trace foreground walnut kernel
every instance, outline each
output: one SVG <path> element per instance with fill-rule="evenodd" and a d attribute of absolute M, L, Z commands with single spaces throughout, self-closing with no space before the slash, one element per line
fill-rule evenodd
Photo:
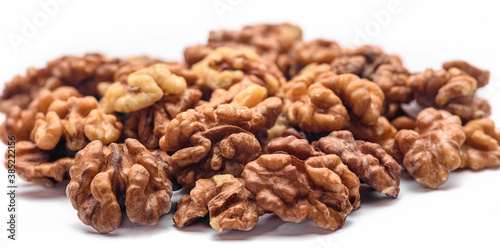
<path fill-rule="evenodd" d="M 245 188 L 243 179 L 235 178 L 231 175 L 216 175 L 208 179 L 200 179 L 196 181 L 196 185 L 189 194 L 184 195 L 179 201 L 177 206 L 177 210 L 173 218 L 177 227 L 182 228 L 188 225 L 197 219 L 205 216 L 210 212 L 210 226 L 217 231 L 220 232 L 232 229 L 243 230 L 247 231 L 253 228 L 257 223 L 259 216 L 264 213 L 257 205 L 254 194 L 253 194 Z"/>
<path fill-rule="evenodd" d="M 463 127 L 463 131 L 465 132 L 466 138 L 465 142 L 461 148 L 461 163 L 460 168 L 469 168 L 475 170 L 482 169 L 487 167 L 500 166 L 500 128 L 496 126 L 492 119 L 484 118 L 470 121 L 465 125 Z"/>
<path fill-rule="evenodd" d="M 352 135 L 349 131 L 335 131 L 327 136 L 320 139 L 317 143 L 318 148 L 324 153 L 338 155 L 344 164 L 346 164 L 359 178 L 379 192 L 393 197 L 397 197 L 399 192 L 400 175 L 401 173 L 398 163 L 377 144 L 363 141 L 355 141 Z"/>
<path fill-rule="evenodd" d="M 126 139 L 124 146 L 112 143 L 108 148 L 104 148 L 102 142 L 98 141 L 91 142 L 82 150 L 77 153 L 74 166 L 70 170 L 71 180 L 66 189 L 67 196 L 71 201 L 73 206 L 78 212 L 78 216 L 84 224 L 90 225 L 100 233 L 108 233 L 119 227 L 121 220 L 121 208 L 125 209 L 131 222 L 143 225 L 153 225 L 157 224 L 159 217 L 169 211 L 171 206 L 172 186 L 163 169 L 165 165 L 159 154 L 155 152 L 151 153 L 136 140 Z"/>
<path fill-rule="evenodd" d="M 298 223 L 308 218 L 322 228 L 336 230 L 344 224 L 346 216 L 352 211 L 353 207 L 349 201 L 349 189 L 343 185 L 341 177 L 330 168 L 343 165 L 339 158 L 334 155 L 319 157 L 312 157 L 304 162 L 288 154 L 270 154 L 261 156 L 256 160 L 247 164 L 242 175 L 247 189 L 255 194 L 258 206 L 277 215 L 283 220 Z"/>
<path fill-rule="evenodd" d="M 42 185 L 46 187 L 52 187 L 55 182 L 60 182 L 67 177 L 68 172 L 74 161 L 72 154 L 60 148 L 54 151 L 45 151 L 38 148 L 36 144 L 28 141 L 21 141 L 16 143 L 15 158 L 16 172 L 19 176 L 23 180 Z M 13 159 L 10 155 L 14 155 L 7 150 L 5 154 L 5 165 L 7 168 L 9 159 Z"/>
<path fill-rule="evenodd" d="M 402 130 L 398 132 L 395 138 L 394 149 L 394 155 L 397 159 L 417 182 L 427 187 L 436 188 L 446 182 L 448 178 L 448 174 L 459 167 L 461 163 L 460 152 L 460 148 L 465 140 L 465 134 L 462 130 L 460 118 L 443 110 L 437 110 L 433 108 L 428 108 L 423 110 L 418 114 L 416 131 L 410 130 Z"/>

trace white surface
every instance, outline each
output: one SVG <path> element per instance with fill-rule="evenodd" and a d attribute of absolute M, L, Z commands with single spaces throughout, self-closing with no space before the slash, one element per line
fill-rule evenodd
<path fill-rule="evenodd" d="M 285 223 L 272 216 L 263 217 L 255 228 L 248 232 L 233 231 L 218 233 L 211 229 L 205 219 L 181 231 L 172 225 L 172 213 L 163 216 L 157 226 L 147 227 L 132 224 L 124 217 L 121 226 L 110 235 L 98 235 L 92 228 L 81 223 L 65 194 L 63 184 L 49 190 L 19 181 L 17 200 L 18 206 L 18 218 L 17 241 L 6 240 L 7 199 L 6 194 L 6 170 L 0 170 L 0 247 L 100 247 L 104 246 L 123 247 L 143 247 L 155 244 L 164 247 L 248 247 L 278 245 L 285 247 L 455 247 L 500 247 L 500 199 L 499 188 L 500 168 L 476 172 L 464 171 L 452 173 L 448 182 L 437 190 L 425 189 L 406 176 L 402 177 L 400 197 L 396 200 L 383 197 L 370 190 L 363 190 L 361 208 L 349 215 L 344 227 L 334 232 L 323 230 L 306 221 L 301 224 Z M 43 10 L 37 3 L 48 0 L 31 1 L 1 1 L 0 9 L 0 82 L 9 81 L 16 73 L 23 73 L 28 66 L 41 67 L 49 60 L 65 54 L 81 55 L 86 52 L 102 52 L 112 56 L 122 56 L 146 54 L 168 59 L 180 59 L 184 46 L 205 42 L 209 30 L 219 28 L 239 28 L 246 24 L 289 21 L 303 27 L 305 40 L 321 37 L 336 40 L 345 46 L 353 46 L 357 28 L 362 29 L 374 21 L 373 11 L 388 10 L 388 1 L 288 1 L 222 0 L 176 1 L 71 1 L 60 8 L 37 33 L 16 51 L 7 38 L 10 33 L 21 34 L 24 18 L 31 19 Z M 500 123 L 499 85 L 500 77 L 500 57 L 498 27 L 500 20 L 498 13 L 499 6 L 492 1 L 459 2 L 455 1 L 401 1 L 401 11 L 391 15 L 391 20 L 370 38 L 370 43 L 381 45 L 387 52 L 400 54 L 411 71 L 420 71 L 428 67 L 439 68 L 442 62 L 453 59 L 464 59 L 480 67 L 492 70 L 492 83 L 480 93 L 490 99 L 494 111 L 493 119 Z M 214 2 L 235 4 L 220 18 L 213 6 Z M 176 191 L 174 200 L 181 196 Z M 0 146 L 2 154 L 6 146 Z"/>

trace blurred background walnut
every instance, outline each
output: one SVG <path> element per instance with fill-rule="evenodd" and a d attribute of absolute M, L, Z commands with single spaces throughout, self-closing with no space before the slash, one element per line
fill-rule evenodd
<path fill-rule="evenodd" d="M 332 154 L 327 157 L 312 157 L 304 162 L 288 154 L 265 154 L 246 165 L 242 175 L 247 189 L 256 195 L 258 206 L 274 213 L 284 221 L 299 223 L 303 220 L 308 219 L 312 221 L 321 228 L 336 230 L 344 224 L 347 215 L 352 211 L 353 207 L 349 201 L 349 189 L 343 184 L 339 175 L 333 171 L 336 166 L 344 166 L 338 157 Z"/>
<path fill-rule="evenodd" d="M 465 133 L 466 139 L 464 144 L 462 145 L 460 154 L 461 158 L 461 163 L 460 168 L 469 168 L 475 170 L 482 169 L 487 167 L 500 166 L 500 128 L 495 126 L 493 120 L 486 118 L 468 121 L 468 123 L 463 126 L 463 130 Z"/>
<path fill-rule="evenodd" d="M 36 144 L 29 141 L 20 141 L 16 143 L 15 158 L 16 172 L 21 179 L 47 187 L 52 187 L 56 183 L 62 181 L 68 177 L 68 172 L 74 162 L 74 153 L 68 151 L 63 147 L 59 147 L 51 151 L 47 151 L 39 149 Z M 7 168 L 10 157 L 8 155 L 14 155 L 7 150 L 5 154 L 5 165 Z"/>
<path fill-rule="evenodd" d="M 411 130 L 402 130 L 398 132 L 395 138 L 394 149 L 394 156 L 417 182 L 427 187 L 436 188 L 446 182 L 448 178 L 448 174 L 459 167 L 461 163 L 460 152 L 460 148 L 464 142 L 466 137 L 461 127 L 461 122 L 460 118 L 444 110 L 437 110 L 433 108 L 426 108 L 418 114 L 416 122 L 417 125 L 415 131 Z"/>
<path fill-rule="evenodd" d="M 451 61 L 443 64 L 443 69 L 435 70 L 430 68 L 421 73 L 415 74 L 408 78 L 408 86 L 412 89 L 419 104 L 425 107 L 432 107 L 445 109 L 451 113 L 457 115 L 465 122 L 470 120 L 483 118 L 491 115 L 491 107 L 487 101 L 476 96 L 476 92 L 479 87 L 483 87 L 487 85 L 489 81 L 489 71 L 481 70 L 463 61 Z"/>
<path fill-rule="evenodd" d="M 84 224 L 90 225 L 100 233 L 110 233 L 121 224 L 121 209 L 124 208 L 131 222 L 143 225 L 155 225 L 161 215 L 169 212 L 171 204 L 172 185 L 164 171 L 164 162 L 158 153 L 149 151 L 136 140 L 126 139 L 124 146 L 113 143 L 105 149 L 101 141 L 93 141 L 82 150 L 77 153 L 74 166 L 70 170 L 71 180 L 66 189 L 67 196 L 71 201 L 73 206 L 78 212 L 78 216 Z"/>
<path fill-rule="evenodd" d="M 205 216 L 210 212 L 210 226 L 214 229 L 220 232 L 232 229 L 242 230 L 247 231 L 253 228 L 257 223 L 259 216 L 263 214 L 263 210 L 257 206 L 254 194 L 249 191 L 245 188 L 243 180 L 226 174 L 227 175 L 216 175 L 208 179 L 200 179 L 196 181 L 196 186 L 191 190 L 189 194 L 184 195 L 178 202 L 177 209 L 173 219 L 177 227 L 182 228 L 188 225 L 197 219 Z"/>
<path fill-rule="evenodd" d="M 355 141 L 352 135 L 349 131 L 334 131 L 329 135 L 320 139 L 317 143 L 318 149 L 327 154 L 334 154 L 340 157 L 343 163 L 362 180 L 379 192 L 396 198 L 399 192 L 400 172 L 399 164 L 377 144 L 363 141 Z"/>

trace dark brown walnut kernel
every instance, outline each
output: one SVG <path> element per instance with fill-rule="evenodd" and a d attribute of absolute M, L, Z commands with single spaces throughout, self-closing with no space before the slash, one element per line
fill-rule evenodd
<path fill-rule="evenodd" d="M 470 121 L 462 127 L 466 137 L 465 143 L 462 145 L 460 154 L 461 160 L 460 168 L 465 168 L 477 170 L 489 167 L 500 166 L 500 128 L 496 126 L 492 119 L 484 118 Z"/>
<path fill-rule="evenodd" d="M 158 153 L 150 152 L 136 140 L 126 139 L 124 146 L 113 143 L 105 149 L 100 141 L 94 141 L 90 143 L 82 150 L 77 153 L 74 166 L 70 170 L 71 180 L 66 189 L 67 196 L 71 201 L 73 206 L 78 212 L 78 216 L 84 224 L 90 225 L 100 233 L 109 233 L 116 229 L 121 223 L 121 208 L 125 210 L 131 222 L 143 225 L 153 225 L 157 224 L 159 217 L 170 210 L 172 191 L 172 184 L 168 179 L 163 169 L 163 161 Z"/>
<path fill-rule="evenodd" d="M 298 223 L 306 219 L 313 221 L 319 227 L 332 230 L 340 228 L 344 223 L 347 215 L 352 211 L 353 207 L 349 201 L 349 189 L 342 183 L 341 176 L 334 172 L 337 166 L 345 167 L 337 156 L 333 155 L 318 157 L 312 157 L 304 162 L 288 154 L 266 154 L 261 156 L 256 160 L 247 164 L 242 175 L 247 189 L 256 195 L 256 200 L 259 207 L 274 213 L 283 220 Z"/>
<path fill-rule="evenodd" d="M 428 108 L 421 111 L 418 115 L 416 121 L 417 125 L 415 130 L 402 130 L 398 132 L 395 138 L 394 149 L 394 155 L 397 159 L 417 182 L 427 187 L 436 188 L 447 181 L 449 173 L 459 167 L 461 163 L 460 152 L 460 148 L 465 140 L 465 135 L 462 130 L 460 118 L 443 110 L 437 110 L 433 108 Z"/>
<path fill-rule="evenodd" d="M 257 223 L 259 216 L 263 215 L 263 211 L 257 205 L 254 194 L 247 190 L 242 179 L 233 177 L 232 175 L 216 175 L 208 179 L 200 179 L 196 181 L 196 185 L 189 194 L 184 195 L 179 201 L 177 206 L 177 210 L 173 218 L 177 227 L 182 228 L 188 225 L 197 219 L 205 216 L 210 213 L 210 226 L 218 232 L 234 229 L 247 231 L 253 228 Z"/>
<path fill-rule="evenodd" d="M 60 182 L 67 178 L 69 169 L 73 166 L 74 160 L 74 153 L 67 151 L 63 148 L 58 147 L 58 149 L 53 151 L 45 151 L 38 148 L 36 144 L 28 141 L 20 141 L 16 143 L 15 150 L 15 155 L 9 150 L 6 151 L 5 156 L 5 164 L 6 168 L 10 165 L 15 164 L 16 172 L 21 179 L 47 187 L 52 187 L 55 183 Z M 15 163 L 13 163 L 12 158 L 15 158 Z"/>
<path fill-rule="evenodd" d="M 397 197 L 399 192 L 400 175 L 401 173 L 398 163 L 377 144 L 363 141 L 355 141 L 352 135 L 349 131 L 334 131 L 329 135 L 318 140 L 317 145 L 318 149 L 327 154 L 335 154 L 339 156 L 343 163 L 347 165 L 351 171 L 355 173 L 359 178 L 379 192 L 393 197 Z"/>

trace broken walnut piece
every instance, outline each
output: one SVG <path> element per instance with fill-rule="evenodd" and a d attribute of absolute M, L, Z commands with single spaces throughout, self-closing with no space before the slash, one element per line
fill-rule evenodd
<path fill-rule="evenodd" d="M 216 175 L 207 179 L 200 179 L 196 181 L 196 185 L 189 194 L 184 195 L 179 201 L 173 219 L 177 227 L 182 228 L 188 225 L 197 219 L 206 216 L 209 212 L 210 216 L 210 226 L 218 232 L 234 229 L 247 231 L 253 228 L 257 223 L 259 216 L 263 215 L 263 211 L 258 207 L 255 199 L 255 195 L 246 189 L 243 180 L 226 174 L 224 175 Z"/>
<path fill-rule="evenodd" d="M 289 154 L 265 154 L 246 165 L 242 175 L 247 189 L 256 195 L 256 200 L 259 207 L 272 212 L 285 221 L 298 223 L 306 219 L 313 221 L 319 227 L 332 230 L 340 228 L 344 223 L 347 215 L 352 211 L 353 207 L 349 201 L 349 189 L 343 184 L 340 176 L 334 172 L 336 166 L 344 166 L 338 157 L 333 155 L 318 157 L 312 157 L 305 161 L 300 160 Z"/>
<path fill-rule="evenodd" d="M 78 216 L 84 224 L 90 225 L 100 233 L 109 233 L 116 229 L 121 223 L 121 209 L 124 208 L 131 222 L 143 225 L 153 225 L 157 224 L 159 217 L 170 210 L 172 191 L 172 184 L 168 179 L 163 169 L 163 161 L 158 153 L 149 151 L 136 140 L 126 139 L 124 146 L 112 143 L 106 149 L 99 140 L 90 143 L 82 150 L 77 153 L 74 166 L 70 170 L 71 180 L 66 189 L 67 196 L 71 201 L 73 206 L 78 212 Z"/>
<path fill-rule="evenodd" d="M 394 197 L 398 196 L 399 190 L 400 176 L 401 172 L 398 163 L 386 152 L 382 149 L 380 145 L 374 143 L 363 141 L 355 141 L 352 135 L 349 131 L 334 131 L 327 136 L 318 140 L 317 145 L 318 149 L 327 154 L 334 154 L 340 157 L 343 163 L 362 180 L 369 185 L 382 194 Z"/>
<path fill-rule="evenodd" d="M 463 130 L 465 133 L 466 138 L 465 142 L 462 146 L 460 155 L 461 159 L 461 163 L 460 168 L 469 168 L 475 170 L 482 169 L 488 167 L 500 166 L 500 128 L 495 126 L 493 120 L 486 118 L 468 121 L 468 123 L 463 126 Z"/>
<path fill-rule="evenodd" d="M 74 160 L 71 153 L 64 150 L 64 148 L 51 151 L 47 151 L 39 149 L 36 144 L 29 141 L 20 141 L 16 143 L 15 156 L 15 166 L 16 172 L 21 179 L 47 187 L 52 187 L 55 182 L 60 182 L 65 179 L 71 166 L 73 166 Z M 5 152 L 5 165 L 7 169 L 10 164 L 11 166 L 13 155 L 10 149 Z"/>
<path fill-rule="evenodd" d="M 446 182 L 448 178 L 448 174 L 459 167 L 461 163 L 460 153 L 460 149 L 466 138 L 461 126 L 461 122 L 460 118 L 444 110 L 437 110 L 433 108 L 426 108 L 419 113 L 416 120 L 417 125 L 416 130 L 402 130 L 397 133 L 394 144 L 394 156 L 417 182 L 427 187 L 436 188 Z"/>

